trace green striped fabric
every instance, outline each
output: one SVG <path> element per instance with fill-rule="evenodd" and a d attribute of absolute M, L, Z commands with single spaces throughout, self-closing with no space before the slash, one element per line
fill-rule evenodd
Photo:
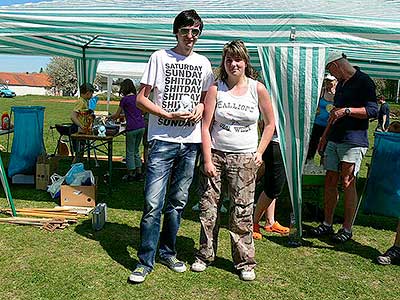
<path fill-rule="evenodd" d="M 259 47 L 263 74 L 272 99 L 276 120 L 276 126 L 285 167 L 295 220 L 296 234 L 301 237 L 301 219 L 302 196 L 301 181 L 302 171 L 306 157 L 311 132 L 311 128 L 318 104 L 319 94 L 323 81 L 327 49 L 323 47 Z"/>
<path fill-rule="evenodd" d="M 61 55 L 78 59 L 83 57 L 83 48 L 87 59 L 146 62 L 150 54 L 156 49 L 173 47 L 176 41 L 172 31 L 172 23 L 175 16 L 180 10 L 192 8 L 197 10 L 204 20 L 205 25 L 203 33 L 196 46 L 198 52 L 210 55 L 214 65 L 218 64 L 220 52 L 224 43 L 234 39 L 242 39 L 256 55 L 258 46 L 287 46 L 295 44 L 299 46 L 307 45 L 331 47 L 348 50 L 350 59 L 367 63 L 372 76 L 397 79 L 399 75 L 393 69 L 400 69 L 400 0 L 385 1 L 379 0 L 369 0 L 367 5 L 361 5 L 359 0 L 335 0 L 329 1 L 307 0 L 301 1 L 293 0 L 258 1 L 256 6 L 253 1 L 247 0 L 235 1 L 233 6 L 231 0 L 186 0 L 146 0 L 136 1 L 114 0 L 59 0 L 10 6 L 0 6 L 0 53 L 14 53 L 34 55 Z M 293 30 L 295 37 L 293 42 L 289 38 Z"/>
<path fill-rule="evenodd" d="M 93 59 L 75 59 L 74 62 L 75 69 L 77 76 L 78 80 L 78 84 L 80 85 L 87 82 L 92 83 L 94 82 L 96 75 L 97 71 L 97 67 L 99 63 L 99 60 Z"/>
<path fill-rule="evenodd" d="M 374 77 L 400 79 L 400 0 L 383 1 L 377 0 L 362 1 L 358 0 L 286 0 L 260 1 L 248 0 L 233 1 L 229 0 L 140 0 L 136 1 L 116 0 L 59 0 L 4 7 L 0 7 L 0 53 L 39 55 L 60 55 L 74 58 L 81 82 L 92 80 L 99 60 L 146 62 L 154 50 L 173 47 L 177 42 L 172 32 L 173 19 L 183 9 L 196 9 L 204 21 L 205 26 L 202 35 L 196 45 L 196 51 L 209 57 L 214 67 L 219 65 L 223 44 L 234 39 L 242 39 L 249 48 L 253 64 L 261 69 L 272 97 L 276 112 L 277 124 L 293 206 L 298 234 L 301 235 L 301 172 L 310 134 L 310 125 L 316 109 L 319 91 L 322 83 L 327 48 L 344 51 L 352 62 Z"/>

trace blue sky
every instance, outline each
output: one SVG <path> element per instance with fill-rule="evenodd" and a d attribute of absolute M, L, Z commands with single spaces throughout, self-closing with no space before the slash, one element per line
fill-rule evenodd
<path fill-rule="evenodd" d="M 39 72 L 41 67 L 45 68 L 51 57 L 24 56 L 18 55 L 0 55 L 0 72 Z M 40 2 L 46 0 L 1 0 L 0 5 L 7 5 L 27 3 L 31 3 Z"/>
<path fill-rule="evenodd" d="M 1 0 L 1 5 L 10 5 L 14 4 L 29 3 L 34 3 L 44 1 L 50 1 L 48 0 Z"/>

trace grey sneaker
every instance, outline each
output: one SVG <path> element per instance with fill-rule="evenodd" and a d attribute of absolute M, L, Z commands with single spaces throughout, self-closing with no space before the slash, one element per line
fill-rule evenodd
<path fill-rule="evenodd" d="M 165 265 L 172 270 L 176 272 L 181 273 L 186 271 L 186 267 L 184 263 L 184 262 L 178 260 L 175 256 L 170 256 L 172 257 L 164 258 L 160 258 L 160 262 Z"/>
<path fill-rule="evenodd" d="M 207 266 L 205 263 L 199 260 L 196 260 L 191 266 L 191 270 L 195 272 L 202 272 L 206 270 Z"/>
<path fill-rule="evenodd" d="M 250 270 L 243 270 L 245 269 L 241 270 L 240 274 L 240 278 L 244 281 L 251 281 L 255 280 L 256 276 L 254 269 Z"/>
<path fill-rule="evenodd" d="M 132 283 L 143 283 L 146 277 L 149 273 L 144 267 L 136 267 L 134 271 L 132 272 L 128 278 L 128 281 Z"/>

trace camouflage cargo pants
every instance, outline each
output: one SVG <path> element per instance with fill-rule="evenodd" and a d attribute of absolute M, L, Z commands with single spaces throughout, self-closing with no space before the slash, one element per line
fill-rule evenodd
<path fill-rule="evenodd" d="M 216 255 L 219 229 L 219 209 L 222 204 L 221 191 L 221 179 L 224 178 L 228 186 L 228 193 L 230 200 L 229 233 L 230 233 L 232 257 L 236 270 L 244 269 L 249 270 L 254 268 L 256 264 L 255 257 L 255 250 L 252 236 L 253 216 L 253 209 L 255 186 L 257 167 L 254 161 L 254 154 L 250 153 L 239 154 L 233 153 L 226 153 L 216 150 L 212 150 L 212 159 L 217 171 L 217 176 L 210 178 L 204 174 L 203 168 L 201 168 L 201 184 L 200 217 L 201 229 L 199 250 L 196 255 L 196 258 L 208 264 L 214 261 Z"/>

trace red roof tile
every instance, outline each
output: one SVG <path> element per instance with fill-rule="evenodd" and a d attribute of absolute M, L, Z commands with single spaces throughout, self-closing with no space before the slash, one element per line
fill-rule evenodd
<path fill-rule="evenodd" d="M 47 74 L 43 73 L 20 73 L 4 72 L 0 72 L 0 83 L 7 83 L 8 80 L 8 85 L 17 86 L 22 86 L 43 87 L 51 87 L 52 85 L 50 78 Z"/>

